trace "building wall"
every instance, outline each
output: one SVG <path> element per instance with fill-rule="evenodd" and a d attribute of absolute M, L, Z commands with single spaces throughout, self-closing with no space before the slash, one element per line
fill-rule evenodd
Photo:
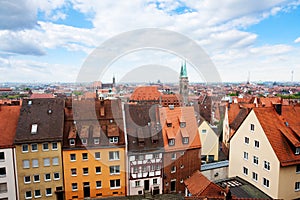
<path fill-rule="evenodd" d="M 163 172 L 164 176 L 163 178 L 164 184 L 163 182 L 164 193 L 180 193 L 184 194 L 185 188 L 183 181 L 184 180 L 190 176 L 197 170 L 200 170 L 201 164 L 201 150 L 200 148 L 196 148 L 194 149 L 190 149 L 183 151 L 166 152 L 164 155 L 164 167 Z M 171 190 L 171 182 L 174 182 L 172 181 L 176 181 L 176 186 L 175 190 Z M 172 154 L 176 152 L 176 159 L 172 159 Z M 172 173 L 172 167 L 176 167 L 176 171 Z"/>
<path fill-rule="evenodd" d="M 98 149 L 89 149 L 75 150 L 69 149 L 63 151 L 63 155 L 65 180 L 65 188 L 66 200 L 72 199 L 72 197 L 83 198 L 84 196 L 84 182 L 89 182 L 90 190 L 90 198 L 96 197 L 119 196 L 126 196 L 125 189 L 126 191 L 125 182 L 126 182 L 125 157 L 124 148 L 108 148 L 102 149 L 96 148 Z M 119 160 L 109 160 L 109 151 L 119 151 Z M 109 166 L 117 166 L 118 164 L 120 167 L 120 173 L 118 174 L 110 175 L 110 171 Z M 110 180 L 116 180 L 120 178 L 120 187 L 114 189 L 110 188 Z M 78 188 L 76 191 L 72 191 L 72 183 L 78 183 Z M 82 160 L 82 153 L 88 153 L 88 160 Z M 76 161 L 70 161 L 70 154 L 76 154 Z M 71 169 L 76 168 L 77 172 L 76 176 L 71 176 Z M 101 181 L 102 185 L 101 188 L 96 188 L 96 181 Z M 101 173 L 96 175 L 96 169 L 94 168 L 101 166 Z M 83 168 L 88 167 L 88 175 L 83 175 Z M 95 152 L 100 152 L 100 158 L 98 161 L 95 157 Z"/>
<path fill-rule="evenodd" d="M 216 161 L 218 160 L 219 142 L 218 137 L 206 121 L 205 121 L 203 122 L 202 122 L 198 129 L 199 131 L 199 136 L 200 134 L 202 148 L 201 149 L 201 155 L 203 156 L 207 156 L 205 161 L 209 161 L 209 156 L 214 156 L 214 159 L 212 160 Z M 206 132 L 205 133 L 202 131 L 206 130 Z"/>
<path fill-rule="evenodd" d="M 52 192 L 52 196 L 47 196 L 47 200 L 56 199 L 56 187 L 63 187 L 63 173 L 62 166 L 61 147 L 61 143 L 57 141 L 57 150 L 52 150 L 51 146 L 52 142 L 49 142 L 49 151 L 42 151 L 42 143 L 38 143 L 38 151 L 32 153 L 30 143 L 28 143 L 29 149 L 27 153 L 22 152 L 22 145 L 16 145 L 16 152 L 17 168 L 18 180 L 19 192 L 20 200 L 25 199 L 25 191 L 32 191 L 32 197 L 34 200 L 34 190 L 40 190 L 41 194 L 41 198 L 45 198 L 46 194 L 45 192 L 46 188 L 51 188 Z M 27 159 L 30 160 L 30 167 L 24 170 L 22 161 Z M 32 159 L 38 159 L 39 166 L 35 168 L 32 167 Z M 50 158 L 50 166 L 44 166 L 43 158 Z M 33 175 L 40 175 L 40 182 L 33 182 Z M 30 176 L 31 183 L 24 183 L 24 176 Z M 52 160 L 53 156 L 58 158 L 58 165 L 53 165 Z M 50 173 L 51 179 L 50 181 L 45 181 L 45 174 Z M 54 173 L 59 172 L 59 179 L 54 181 Z"/>
<path fill-rule="evenodd" d="M 154 187 L 159 187 L 160 194 L 162 194 L 162 178 L 160 177 L 153 177 L 151 178 L 143 178 L 134 180 L 130 180 L 129 182 L 130 186 L 130 195 L 139 195 L 144 194 L 144 182 L 145 180 L 149 180 L 150 188 L 150 192 L 152 191 Z M 138 186 L 136 186 L 136 181 L 139 181 L 140 183 L 140 185 Z M 153 180 L 155 179 L 157 180 L 157 184 L 154 184 Z"/>
<path fill-rule="evenodd" d="M 0 152 L 4 152 L 4 160 L 0 160 L 0 168 L 5 168 L 6 174 L 5 176 L 0 176 L 0 184 L 2 183 L 6 183 L 7 187 L 7 192 L 0 193 L 0 199 L 9 197 L 9 199 L 13 200 L 17 199 L 17 195 L 16 180 L 15 168 L 16 166 L 14 165 L 15 161 L 14 149 L 10 148 L 5 148 L 7 149 L 0 149 Z"/>
<path fill-rule="evenodd" d="M 202 174 L 211 181 L 213 182 L 219 180 L 223 179 L 227 179 L 228 177 L 228 167 L 220 167 L 222 168 L 217 168 L 209 170 L 201 171 Z"/>
<path fill-rule="evenodd" d="M 277 199 L 278 197 L 279 174 L 280 164 L 273 150 L 271 145 L 268 140 L 253 110 L 252 110 L 236 132 L 230 141 L 229 166 L 229 177 L 233 177 L 238 176 L 243 179 L 254 185 L 268 195 L 273 198 Z M 270 171 L 264 169 L 264 161 L 268 161 L 270 164 Z M 265 187 L 263 184 L 263 178 L 269 179 L 269 188 Z M 258 180 L 256 181 L 252 179 L 252 174 L 254 171 L 258 176 Z M 258 165 L 253 163 L 253 156 L 258 157 Z M 246 167 L 248 170 L 248 175 L 243 175 L 243 167 Z M 255 140 L 259 141 L 259 148 L 254 147 Z M 245 137 L 249 137 L 249 144 L 244 144 Z M 254 124 L 255 130 L 253 131 L 250 130 L 250 124 Z M 248 160 L 244 158 L 244 152 L 248 153 Z"/>
<path fill-rule="evenodd" d="M 296 165 L 292 165 L 292 166 L 285 167 L 281 167 L 280 170 L 279 180 L 278 195 L 278 199 L 299 199 L 300 197 L 300 190 L 295 191 L 295 184 L 296 182 L 300 182 L 300 172 L 296 173 Z"/>

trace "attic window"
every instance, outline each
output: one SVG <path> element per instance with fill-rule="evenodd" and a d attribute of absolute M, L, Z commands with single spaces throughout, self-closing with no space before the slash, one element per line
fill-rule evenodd
<path fill-rule="evenodd" d="M 30 99 L 28 102 L 28 105 L 32 105 L 32 101 Z"/>
<path fill-rule="evenodd" d="M 99 138 L 94 138 L 94 144 L 99 144 L 100 140 Z"/>
<path fill-rule="evenodd" d="M 187 137 L 183 137 L 182 142 L 184 144 L 188 144 L 189 142 L 189 138 Z"/>
<path fill-rule="evenodd" d="M 165 123 L 167 123 L 167 127 L 172 127 L 172 121 L 168 119 L 167 118 L 167 122 Z"/>
<path fill-rule="evenodd" d="M 175 144 L 175 139 L 169 139 L 168 142 L 169 146 L 174 146 Z"/>
<path fill-rule="evenodd" d="M 70 146 L 74 146 L 75 144 L 75 139 L 70 139 L 69 142 Z"/>
<path fill-rule="evenodd" d="M 186 127 L 186 122 L 180 122 L 180 127 L 182 128 Z"/>
<path fill-rule="evenodd" d="M 38 125 L 36 124 L 32 124 L 31 129 L 31 134 L 36 134 L 37 132 Z"/>
<path fill-rule="evenodd" d="M 87 143 L 87 139 L 86 138 L 82 138 L 81 140 L 83 145 L 86 145 Z"/>
<path fill-rule="evenodd" d="M 298 146 L 295 150 L 295 154 L 298 155 L 300 154 L 300 148 Z"/>

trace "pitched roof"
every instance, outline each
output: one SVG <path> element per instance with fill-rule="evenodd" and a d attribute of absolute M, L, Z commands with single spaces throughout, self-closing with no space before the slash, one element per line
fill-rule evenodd
<path fill-rule="evenodd" d="M 191 175 L 191 177 L 185 180 L 184 179 L 184 183 L 187 188 L 192 195 L 192 196 L 213 197 L 223 197 L 224 199 L 224 195 L 225 189 L 222 188 L 216 184 L 215 184 L 209 180 L 198 170 Z"/>
<path fill-rule="evenodd" d="M 201 148 L 200 136 L 199 135 L 194 109 L 193 107 L 175 107 L 171 109 L 167 107 L 161 107 L 159 108 L 160 118 L 160 122 L 162 126 L 162 131 L 165 151 L 182 150 L 196 148 Z M 182 130 L 185 129 L 184 134 L 184 136 L 189 136 L 189 143 L 187 144 L 183 144 L 182 141 L 182 137 L 181 130 Z M 185 127 L 180 127 L 179 119 L 182 117 L 185 119 L 186 123 Z M 175 145 L 173 146 L 169 146 L 168 143 L 168 139 L 172 139 L 175 138 Z M 167 122 L 167 121 L 171 121 L 172 123 L 172 127 L 168 127 Z"/>
<path fill-rule="evenodd" d="M 156 86 L 140 86 L 135 89 L 130 98 L 130 101 L 143 101 L 156 100 L 158 101 L 161 95 L 162 94 L 158 91 L 158 87 Z"/>
<path fill-rule="evenodd" d="M 54 98 L 53 94 L 43 93 L 33 93 L 30 97 L 30 99 L 45 98 Z"/>
<path fill-rule="evenodd" d="M 29 142 L 38 142 L 49 141 L 49 140 L 53 141 L 58 140 L 56 141 L 62 140 L 63 127 L 64 115 L 64 100 L 59 98 L 44 98 L 40 99 L 24 99 L 21 109 L 16 133 L 15 142 L 17 144 Z M 37 133 L 32 135 L 32 127 L 33 123 L 37 125 Z"/>
<path fill-rule="evenodd" d="M 293 130 L 289 125 L 289 121 L 292 122 L 291 124 L 295 123 L 296 119 L 299 122 L 298 116 L 292 107 L 288 108 L 283 108 L 283 113 L 286 114 L 279 115 L 273 107 L 269 107 L 255 108 L 253 110 L 259 121 L 274 151 L 282 166 L 294 165 L 295 164 L 300 164 L 300 155 L 295 155 L 295 150 L 294 148 L 299 146 L 300 142 L 300 138 Z"/>
<path fill-rule="evenodd" d="M 0 105 L 0 138 L 1 136 L 0 144 L 0 148 L 7 148 L 13 146 L 13 143 L 17 127 L 20 111 L 20 107 L 19 105 L 13 106 L 6 106 Z"/>

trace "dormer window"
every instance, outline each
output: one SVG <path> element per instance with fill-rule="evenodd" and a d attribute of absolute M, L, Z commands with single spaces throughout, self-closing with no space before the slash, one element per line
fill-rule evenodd
<path fill-rule="evenodd" d="M 168 142 L 169 146 L 174 146 L 175 144 L 175 139 L 169 139 Z"/>
<path fill-rule="evenodd" d="M 74 146 L 75 144 L 75 139 L 70 139 L 69 142 L 70 146 Z"/>
<path fill-rule="evenodd" d="M 86 138 L 82 138 L 81 140 L 83 145 L 86 145 L 87 143 L 87 139 Z"/>
<path fill-rule="evenodd" d="M 32 124 L 31 129 L 31 134 L 36 134 L 37 132 L 38 125 L 36 124 Z"/>
<path fill-rule="evenodd" d="M 187 137 L 183 137 L 182 142 L 184 144 L 188 144 L 189 142 L 189 138 Z"/>
<path fill-rule="evenodd" d="M 94 138 L 94 144 L 99 144 L 100 141 L 99 138 Z"/>
<path fill-rule="evenodd" d="M 116 137 L 109 137 L 109 143 L 118 143 L 118 139 L 120 138 Z"/>
<path fill-rule="evenodd" d="M 172 121 L 168 119 L 167 120 L 167 127 L 172 127 Z"/>
<path fill-rule="evenodd" d="M 28 102 L 28 105 L 32 105 L 32 101 L 30 99 Z"/>
<path fill-rule="evenodd" d="M 300 148 L 298 146 L 295 150 L 295 154 L 298 155 L 300 154 Z"/>
<path fill-rule="evenodd" d="M 186 122 L 180 122 L 180 127 L 182 128 L 186 127 Z"/>

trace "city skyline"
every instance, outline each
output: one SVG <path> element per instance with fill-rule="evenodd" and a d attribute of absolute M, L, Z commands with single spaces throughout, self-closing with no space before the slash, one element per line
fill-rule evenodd
<path fill-rule="evenodd" d="M 75 82 L 81 66 L 90 53 L 98 46 L 112 37 L 121 33 L 142 28 L 159 28 L 174 31 L 182 34 L 197 42 L 209 56 L 219 72 L 223 82 L 245 82 L 248 78 L 250 71 L 250 81 L 300 81 L 299 71 L 300 35 L 300 27 L 296 24 L 299 17 L 300 1 L 226 1 L 221 5 L 215 1 L 135 1 L 117 2 L 103 1 L 99 2 L 89 1 L 50 1 L 31 2 L 27 1 L 1 2 L 0 27 L 0 62 L 1 82 Z M 171 67 L 173 71 L 179 73 L 182 58 L 170 54 L 166 52 L 143 50 L 141 51 L 133 52 L 113 62 L 102 81 L 110 82 L 114 73 L 118 82 L 130 76 L 130 72 L 145 66 L 155 65 Z M 199 82 L 203 81 L 193 70 L 192 66 L 188 62 L 187 69 L 190 82 Z M 147 80 L 147 73 L 144 81 L 156 81 L 158 80 Z M 177 76 L 174 82 L 179 81 Z"/>

